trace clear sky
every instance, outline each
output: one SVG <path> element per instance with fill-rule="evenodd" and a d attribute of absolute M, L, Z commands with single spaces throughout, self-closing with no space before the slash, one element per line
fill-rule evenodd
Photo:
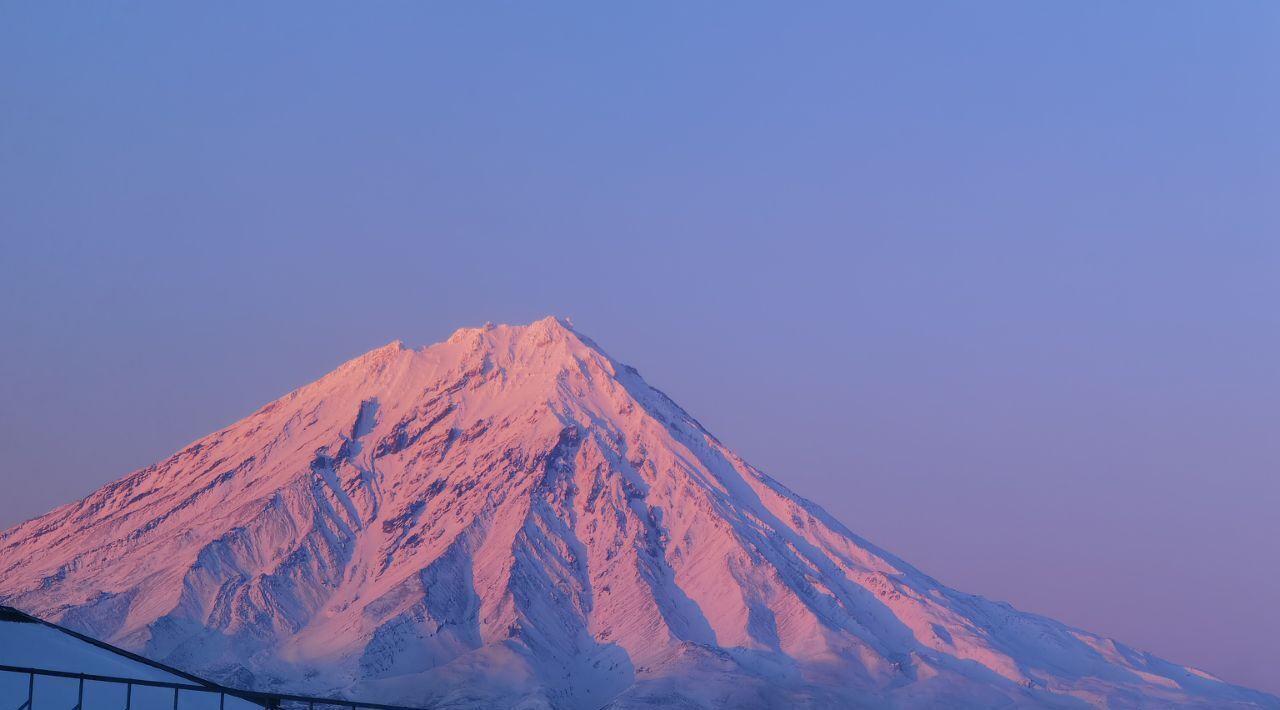
<path fill-rule="evenodd" d="M 1280 693 L 1280 17 L 1280 2 L 707 3 L 4 3 L 0 24 L 0 527 L 33 516 L 157 459 L 370 348 L 401 337 L 413 346 L 439 341 L 457 327 L 562 315 L 672 396 L 750 460 L 868 536 L 949 584 L 1055 617 L 1251 685 Z"/>

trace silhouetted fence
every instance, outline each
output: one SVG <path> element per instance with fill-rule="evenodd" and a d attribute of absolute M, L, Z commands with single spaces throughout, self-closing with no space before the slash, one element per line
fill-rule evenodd
<path fill-rule="evenodd" d="M 321 710 L 420 710 L 410 707 L 309 696 L 248 691 L 211 684 L 180 683 L 0 665 L 0 700 L 6 701 L 0 710 L 259 710 L 266 708 Z M 16 706 L 9 704 L 10 700 L 23 702 Z"/>

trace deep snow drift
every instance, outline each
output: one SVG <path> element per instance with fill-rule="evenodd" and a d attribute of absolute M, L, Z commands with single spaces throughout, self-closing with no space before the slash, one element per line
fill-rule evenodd
<path fill-rule="evenodd" d="M 732 453 L 677 405 L 563 322 L 550 318 L 528 325 L 459 330 L 447 342 L 414 351 L 395 343 L 369 353 L 160 462 L 0 535 L 0 600 L 183 669 L 235 685 L 455 708 L 814 707 L 1280 707 L 1280 701 L 1063 624 L 953 590 L 868 542 Z"/>

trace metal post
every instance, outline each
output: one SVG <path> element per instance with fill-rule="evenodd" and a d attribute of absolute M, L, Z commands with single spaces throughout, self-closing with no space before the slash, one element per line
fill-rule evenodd
<path fill-rule="evenodd" d="M 225 692 L 219 692 L 219 710 L 225 710 Z"/>
<path fill-rule="evenodd" d="M 174 687 L 173 706 L 173 710 L 178 710 L 179 694 L 180 690 L 178 687 Z"/>
<path fill-rule="evenodd" d="M 29 673 L 28 695 L 26 707 L 25 705 L 26 710 L 33 710 L 34 679 L 36 675 L 33 673 Z"/>
<path fill-rule="evenodd" d="M 74 710 L 80 710 L 83 706 L 84 679 L 83 674 L 79 677 L 78 688 L 78 694 L 77 703 Z"/>
<path fill-rule="evenodd" d="M 131 705 L 132 683 L 126 683 L 126 706 L 125 710 L 131 710 Z"/>

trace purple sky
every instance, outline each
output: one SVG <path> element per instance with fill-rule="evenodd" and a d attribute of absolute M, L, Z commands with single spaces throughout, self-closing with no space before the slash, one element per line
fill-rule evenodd
<path fill-rule="evenodd" d="M 669 394 L 747 458 L 862 533 L 949 584 L 1053 616 L 1252 686 L 1280 693 L 1280 513 L 1280 4 L 1179 2 L 824 5 L 299 5 L 6 4 L 0 11 L 0 293 L 0 527 L 33 516 L 155 460 L 366 350 L 400 337 L 415 346 L 444 339 L 454 328 L 562 314 Z"/>

